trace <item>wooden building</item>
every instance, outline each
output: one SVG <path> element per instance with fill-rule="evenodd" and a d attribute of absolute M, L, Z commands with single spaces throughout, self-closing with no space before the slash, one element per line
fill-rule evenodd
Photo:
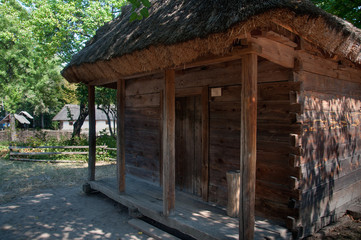
<path fill-rule="evenodd" d="M 154 219 L 163 223 L 171 222 L 177 217 L 178 191 L 184 192 L 206 202 L 227 206 L 227 189 L 226 172 L 239 169 L 241 174 L 239 220 L 239 239 L 253 238 L 255 215 L 286 225 L 295 238 L 305 236 L 331 222 L 344 213 L 348 204 L 361 196 L 361 31 L 347 22 L 324 12 L 307 1 L 247 1 L 235 0 L 179 1 L 157 0 L 151 5 L 149 18 L 139 21 L 129 22 L 130 8 L 124 8 L 120 16 L 99 29 L 94 37 L 72 60 L 62 73 L 69 82 L 82 82 L 89 85 L 89 107 L 94 109 L 94 86 L 116 88 L 118 92 L 118 192 L 101 186 L 100 181 L 94 181 L 95 150 L 94 126 L 90 131 L 89 184 L 112 198 L 136 207 L 146 216 L 155 205 L 151 203 L 144 208 L 125 198 L 131 191 L 129 186 L 134 180 L 125 181 L 125 175 L 134 175 L 161 187 L 163 194 L 159 201 L 163 206 L 163 214 L 153 214 Z M 202 236 L 185 227 L 179 229 L 197 238 Z M 89 119 L 94 122 L 94 113 L 92 109 Z"/>

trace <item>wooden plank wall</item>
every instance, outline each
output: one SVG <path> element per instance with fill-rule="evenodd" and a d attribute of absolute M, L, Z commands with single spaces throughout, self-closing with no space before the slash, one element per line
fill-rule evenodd
<path fill-rule="evenodd" d="M 258 94 L 257 145 L 256 200 L 256 214 L 284 222 L 288 215 L 296 217 L 298 213 L 296 209 L 288 207 L 291 198 L 299 199 L 299 192 L 295 189 L 292 179 L 299 176 L 299 168 L 289 164 L 290 156 L 290 152 L 298 151 L 290 143 L 290 134 L 295 133 L 300 133 L 301 129 L 301 125 L 294 121 L 293 113 L 301 110 L 299 104 L 293 104 L 290 99 L 290 92 L 299 91 L 300 84 L 291 82 L 277 82 L 272 83 L 258 83 Z M 239 160 L 240 112 L 240 92 L 241 86 L 232 86 L 224 87 L 222 97 L 210 98 L 210 201 L 225 206 L 227 203 L 227 192 L 226 171 L 239 169 Z"/>
<path fill-rule="evenodd" d="M 299 193 L 295 188 L 295 179 L 299 174 L 299 170 L 290 159 L 290 152 L 299 154 L 298 148 L 291 145 L 290 134 L 301 134 L 301 126 L 297 121 L 296 113 L 300 113 L 302 107 L 295 100 L 300 88 L 300 84 L 293 82 L 293 75 L 292 71 L 260 58 L 258 70 L 258 103 L 257 166 L 256 199 L 256 214 L 284 222 L 287 216 L 297 216 L 298 210 L 289 207 L 290 199 L 299 199 Z M 241 61 L 235 61 L 220 64 L 177 71 L 175 84 L 177 89 L 208 86 L 209 88 L 216 87 L 222 87 L 222 97 L 209 97 L 209 201 L 225 206 L 227 202 L 227 191 L 226 172 L 239 169 L 240 139 L 240 131 Z M 160 161 L 160 135 L 161 117 L 160 106 L 163 84 L 163 74 L 131 80 L 126 81 L 126 151 L 127 171 L 131 173 L 156 182 L 159 181 Z"/>
<path fill-rule="evenodd" d="M 159 74 L 148 77 L 130 80 L 126 81 L 126 93 L 125 124 L 125 137 L 126 147 L 125 151 L 126 163 L 126 172 L 154 182 L 159 182 L 160 180 L 161 139 L 162 113 L 161 101 L 164 82 L 164 74 Z"/>
<path fill-rule="evenodd" d="M 297 79 L 303 82 L 304 90 L 302 98 L 304 102 L 304 112 L 302 116 L 303 126 L 303 132 L 299 143 L 304 150 L 300 162 L 302 173 L 302 181 L 300 187 L 302 191 L 302 199 L 300 206 L 301 220 L 300 224 L 304 227 L 303 234 L 305 235 L 319 229 L 344 213 L 346 204 L 354 198 L 361 196 L 361 83 L 347 81 L 328 76 L 301 70 L 296 75 Z"/>
<path fill-rule="evenodd" d="M 300 104 L 296 102 L 295 97 L 300 89 L 300 83 L 293 83 L 293 74 L 291 70 L 284 68 L 260 58 L 258 70 L 258 111 L 257 164 L 256 201 L 256 214 L 284 222 L 288 216 L 296 217 L 298 213 L 297 209 L 289 208 L 290 199 L 299 199 L 299 191 L 295 189 L 294 178 L 299 176 L 300 169 L 290 162 L 290 152 L 299 153 L 299 148 L 291 146 L 290 134 L 300 134 L 301 126 L 297 121 L 296 114 L 302 111 Z M 240 98 L 241 94 L 240 77 L 241 61 L 237 61 L 211 66 L 181 71 L 177 72 L 176 83 L 177 88 L 202 86 L 217 87 L 222 87 L 222 97 L 210 97 L 209 101 L 210 115 L 209 129 L 210 133 L 209 138 L 210 145 L 209 150 L 209 201 L 225 206 L 227 202 L 227 192 L 226 171 L 239 169 L 240 139 Z"/>

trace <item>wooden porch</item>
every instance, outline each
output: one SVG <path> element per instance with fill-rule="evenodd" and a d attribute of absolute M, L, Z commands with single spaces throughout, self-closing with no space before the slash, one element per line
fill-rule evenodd
<path fill-rule="evenodd" d="M 227 216 L 225 210 L 197 199 L 192 196 L 176 190 L 175 207 L 170 216 L 164 216 L 163 211 L 162 188 L 138 178 L 131 176 L 126 176 L 126 189 L 124 193 L 119 193 L 116 178 L 110 178 L 93 181 L 89 181 L 91 188 L 100 192 L 119 203 L 133 209 L 137 209 L 141 214 L 158 222 L 166 226 L 177 230 L 196 239 L 238 239 L 239 235 L 239 223 L 238 219 Z M 254 235 L 254 239 L 291 239 L 291 235 L 286 228 L 270 223 L 268 220 L 256 218 Z"/>

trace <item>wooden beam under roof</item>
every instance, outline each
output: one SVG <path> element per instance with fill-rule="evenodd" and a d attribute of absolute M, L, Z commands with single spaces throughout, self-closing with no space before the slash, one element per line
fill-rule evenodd
<path fill-rule="evenodd" d="M 192 68 L 209 65 L 217 64 L 219 63 L 233 61 L 239 59 L 246 54 L 253 53 L 258 54 L 262 54 L 262 48 L 258 45 L 253 43 L 249 43 L 248 46 L 238 47 L 234 47 L 229 54 L 226 54 L 222 56 L 213 55 L 205 56 L 199 58 L 189 63 L 186 63 L 179 66 L 176 66 L 172 69 L 176 70 Z M 143 72 L 127 76 L 121 76 L 121 79 L 125 80 L 143 77 L 151 75 L 161 73 L 161 69 L 149 72 Z M 89 83 L 89 85 L 100 86 L 110 84 L 118 81 L 115 79 L 105 79 L 101 80 L 97 80 Z"/>
<path fill-rule="evenodd" d="M 252 43 L 257 45 L 261 47 L 262 50 L 261 53 L 256 54 L 272 62 L 284 67 L 289 68 L 294 68 L 295 62 L 295 52 L 294 48 L 279 42 L 263 37 L 250 37 L 249 39 L 248 37 L 248 42 L 252 44 Z"/>

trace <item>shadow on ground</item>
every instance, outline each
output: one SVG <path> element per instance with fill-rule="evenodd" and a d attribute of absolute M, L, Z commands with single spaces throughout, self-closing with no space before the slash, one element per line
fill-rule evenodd
<path fill-rule="evenodd" d="M 127 223 L 129 219 L 127 209 L 100 194 L 87 195 L 83 194 L 79 187 L 66 188 L 43 190 L 42 193 L 20 197 L 9 203 L 0 205 L 0 233 L 1 239 L 71 239 L 148 239 L 149 237 L 139 232 L 133 228 Z"/>

